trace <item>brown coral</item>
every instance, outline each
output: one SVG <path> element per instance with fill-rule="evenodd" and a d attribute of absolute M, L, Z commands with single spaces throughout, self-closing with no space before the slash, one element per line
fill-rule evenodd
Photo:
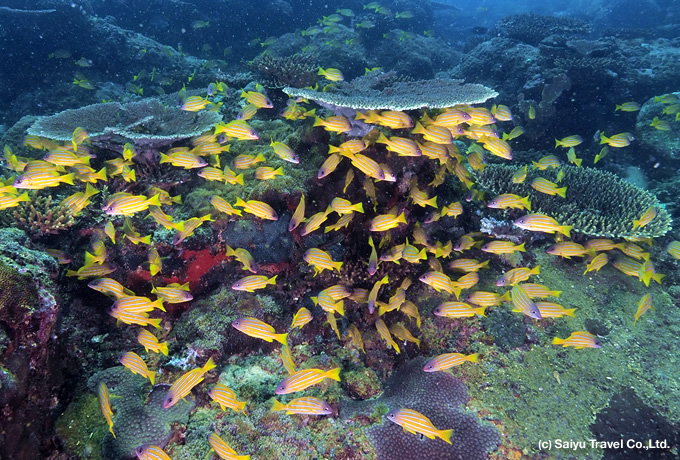
<path fill-rule="evenodd" d="M 298 88 L 313 85 L 318 79 L 317 73 L 319 66 L 315 56 L 307 53 L 297 53 L 293 55 L 284 57 L 277 57 L 267 53 L 259 55 L 247 64 L 251 69 L 262 74 L 268 79 L 267 85 L 273 87 L 293 86 Z"/>
<path fill-rule="evenodd" d="M 23 202 L 5 213 L 0 217 L 0 221 L 3 225 L 17 227 L 25 230 L 33 238 L 39 238 L 45 235 L 54 234 L 72 227 L 76 223 L 76 218 L 70 213 L 69 209 L 56 200 L 50 195 L 33 197 L 30 202 Z"/>

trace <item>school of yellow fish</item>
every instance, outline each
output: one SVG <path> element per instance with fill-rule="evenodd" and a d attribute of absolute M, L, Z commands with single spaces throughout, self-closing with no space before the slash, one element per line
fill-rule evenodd
<path fill-rule="evenodd" d="M 514 311 L 536 320 L 575 315 L 575 310 L 545 299 L 559 297 L 561 293 L 528 280 L 541 272 L 539 267 L 518 267 L 504 273 L 495 284 L 506 292 L 469 291 L 479 282 L 479 273 L 495 257 L 525 251 L 525 244 L 492 239 L 479 232 L 467 233 L 454 242 L 431 241 L 426 225 L 440 219 L 458 219 L 467 212 L 462 202 L 437 203 L 436 189 L 448 175 L 457 177 L 471 200 L 491 208 L 526 210 L 527 214 L 515 220 L 515 226 L 528 231 L 555 234 L 558 241 L 546 251 L 558 257 L 589 259 L 583 275 L 597 271 L 608 264 L 646 284 L 663 281 L 643 248 L 634 241 L 589 240 L 583 245 L 569 240 L 571 228 L 543 214 L 531 213 L 530 198 L 505 193 L 484 202 L 484 193 L 476 189 L 471 170 L 483 170 L 487 154 L 512 161 L 511 141 L 525 131 L 517 125 L 508 133 L 500 132 L 495 123 L 514 120 L 509 108 L 500 104 L 487 108 L 461 105 L 440 110 L 418 113 L 375 111 L 357 112 L 356 119 L 376 127 L 368 136 L 328 146 L 328 156 L 318 170 L 318 181 L 334 173 L 342 163 L 348 164 L 343 195 L 357 176 L 361 178 L 367 201 L 354 203 L 340 195 L 332 198 L 325 208 L 308 214 L 303 194 L 289 224 L 289 230 L 303 237 L 319 230 L 336 213 L 338 220 L 325 226 L 324 232 L 340 231 L 356 218 L 362 219 L 371 232 L 367 262 L 369 275 L 376 277 L 371 289 L 335 284 L 322 289 L 311 299 L 326 312 L 323 319 L 342 341 L 336 318 L 345 316 L 348 300 L 366 307 L 385 346 L 400 354 L 399 343 L 421 343 L 396 315 L 403 315 L 420 329 L 421 316 L 416 305 L 406 297 L 413 280 L 375 276 L 381 265 L 404 262 L 426 266 L 418 281 L 451 297 L 434 309 L 434 315 L 447 318 L 484 317 L 486 309 L 510 302 Z M 209 200 L 217 212 L 177 222 L 168 211 L 182 199 L 151 186 L 144 196 L 121 192 L 108 196 L 101 210 L 111 218 L 96 233 L 80 267 L 67 271 L 66 275 L 90 280 L 88 286 L 114 299 L 109 314 L 120 323 L 138 326 L 138 343 L 148 352 L 168 354 L 168 347 L 146 325 L 159 330 L 166 304 L 192 301 L 188 284 L 153 285 L 155 300 L 138 295 L 108 276 L 117 269 L 107 262 L 107 245 L 115 244 L 120 233 L 133 244 L 148 245 L 148 269 L 153 277 L 162 271 L 162 260 L 149 235 L 143 236 L 134 228 L 134 219 L 145 211 L 158 225 L 176 232 L 173 244 L 179 245 L 202 225 L 224 215 L 231 219 L 246 218 L 243 213 L 268 221 L 280 218 L 268 203 L 238 198 L 233 204 L 216 195 Z M 107 161 L 98 172 L 89 165 L 93 158 L 86 130 L 77 127 L 70 142 L 62 143 L 27 135 L 25 145 L 48 152 L 41 161 L 18 157 L 5 145 L 6 166 L 18 174 L 0 183 L 0 209 L 9 209 L 31 199 L 27 191 L 73 184 L 86 187 L 63 200 L 62 204 L 74 217 L 84 210 L 99 191 L 95 186 L 119 175 L 126 182 L 135 181 L 135 145 L 125 144 L 120 158 Z M 230 165 L 221 166 L 232 142 L 259 140 L 259 136 L 247 121 L 273 105 L 260 85 L 257 91 L 241 91 L 245 103 L 238 120 L 217 124 L 213 130 L 191 140 L 191 146 L 175 147 L 160 154 L 160 163 L 194 171 L 201 179 L 225 183 L 225 187 L 242 187 L 245 171 L 252 170 L 256 180 L 274 180 L 285 173 L 284 167 L 257 166 L 273 155 L 294 166 L 306 160 L 284 143 L 273 141 L 257 155 L 242 154 L 233 158 Z M 277 396 L 301 391 L 328 379 L 340 381 L 340 368 L 327 370 L 305 368 L 297 370 L 285 333 L 277 333 L 272 326 L 254 317 L 236 319 L 232 326 L 246 335 L 281 344 L 281 363 L 288 375 L 275 389 Z M 395 182 L 401 171 L 393 171 L 388 161 L 395 156 L 434 164 L 434 180 L 424 185 L 416 175 L 410 179 L 406 202 L 378 211 L 377 194 L 382 182 Z M 350 130 L 350 120 L 343 116 L 318 117 L 305 99 L 290 99 L 282 117 L 298 123 L 312 117 L 315 125 L 339 136 Z M 258 264 L 246 249 L 226 247 L 226 255 L 252 274 L 233 281 L 232 289 L 251 292 L 277 285 L 276 277 L 258 275 Z M 450 442 L 451 430 L 438 429 L 416 408 L 396 408 L 386 416 L 406 431 Z M 171 385 L 163 404 L 167 409 L 190 394 L 218 364 L 209 359 L 205 365 L 186 372 Z M 272 410 L 294 414 L 329 415 L 335 410 L 323 400 L 301 396 L 284 404 L 274 399 Z M 341 273 L 343 264 L 321 248 L 309 248 L 302 257 L 316 276 L 324 272 Z M 446 353 L 435 357 L 425 365 L 424 372 L 444 371 L 479 358 L 477 354 Z M 246 414 L 246 402 L 237 400 L 236 392 L 219 382 L 207 392 L 224 411 L 228 408 Z M 568 338 L 555 337 L 552 344 L 578 348 L 601 348 L 599 339 L 586 331 L 574 331 Z M 121 365 L 155 383 L 155 373 L 136 352 L 127 350 L 120 358 Z M 108 388 L 102 382 L 97 389 L 102 412 L 114 437 L 114 410 Z M 235 452 L 214 432 L 207 441 L 220 458 L 250 458 Z M 579 135 L 556 139 L 556 146 L 567 149 L 567 161 L 581 167 L 574 148 L 584 141 Z M 542 177 L 529 184 L 538 192 L 565 197 L 570 191 Z M 180 106 L 187 111 L 206 110 L 217 105 L 206 96 L 187 96 Z M 601 133 L 601 143 L 613 148 L 625 147 L 635 139 L 627 132 L 607 137 Z M 289 330 L 302 328 L 314 319 L 309 309 L 302 307 L 295 313 Z M 357 325 L 349 323 L 346 339 L 365 354 L 362 335 Z M 136 453 L 142 459 L 170 458 L 157 446 L 141 446 Z M 557 155 L 548 155 L 531 165 L 537 169 L 559 168 L 562 162 Z M 421 223 L 408 218 L 409 206 L 432 208 L 432 213 Z M 635 229 L 653 222 L 658 210 L 651 208 L 630 224 Z M 649 292 L 641 298 L 633 322 L 653 307 Z M 334 82 L 343 78 L 339 69 L 319 69 L 319 74 Z M 64 265 L 72 262 L 65 252 L 52 248 L 48 252 Z M 397 228 L 409 235 L 401 244 L 393 243 L 390 230 Z M 458 256 L 475 249 L 490 256 L 486 261 Z M 668 253 L 680 260 L 680 242 L 670 242 Z M 631 102 L 615 106 L 620 111 L 640 110 L 639 104 Z M 524 182 L 527 166 L 514 175 L 513 182 Z M 470 147 L 462 153 L 453 140 L 464 140 Z M 214 84 L 218 91 L 225 91 L 224 83 Z M 603 149 L 594 160 L 598 162 L 607 152 Z M 378 162 L 375 151 L 387 161 Z M 372 237 L 380 238 L 377 249 Z"/>

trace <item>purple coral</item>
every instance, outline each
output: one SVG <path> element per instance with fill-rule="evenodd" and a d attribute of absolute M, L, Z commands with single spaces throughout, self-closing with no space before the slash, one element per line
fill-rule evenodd
<path fill-rule="evenodd" d="M 346 417 L 362 414 L 369 415 L 378 405 L 386 405 L 389 410 L 408 408 L 414 409 L 426 415 L 438 429 L 453 429 L 452 444 L 448 444 L 438 438 L 433 440 L 406 432 L 399 426 L 385 419 L 381 423 L 367 429 L 366 433 L 377 453 L 379 460 L 454 460 L 459 459 L 464 460 L 487 459 L 490 452 L 496 449 L 500 442 L 500 434 L 493 426 L 481 424 L 477 416 L 462 409 L 469 399 L 465 384 L 450 374 L 442 372 L 428 373 L 422 371 L 426 359 L 415 359 L 401 366 L 386 383 L 386 389 L 381 397 L 372 401 L 351 402 L 341 407 L 341 414 Z"/>

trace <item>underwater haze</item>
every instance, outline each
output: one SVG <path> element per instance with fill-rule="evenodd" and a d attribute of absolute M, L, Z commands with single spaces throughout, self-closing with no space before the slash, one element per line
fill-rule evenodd
<path fill-rule="evenodd" d="M 213 460 L 517 460 L 680 459 L 680 0 L 515 1 L 399 0 L 293 1 L 195 0 L 0 0 L 0 460 Z"/>

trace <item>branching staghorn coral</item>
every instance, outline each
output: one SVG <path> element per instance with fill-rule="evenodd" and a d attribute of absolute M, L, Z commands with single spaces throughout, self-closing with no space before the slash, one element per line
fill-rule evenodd
<path fill-rule="evenodd" d="M 0 213 L 0 223 L 6 226 L 18 227 L 24 230 L 33 238 L 39 238 L 46 235 L 59 233 L 61 231 L 66 230 L 75 224 L 76 219 L 71 213 L 69 209 L 50 195 L 33 197 L 30 202 L 22 202 L 17 206 Z"/>
<path fill-rule="evenodd" d="M 307 53 L 297 53 L 293 55 L 284 57 L 277 57 L 267 53 L 259 55 L 247 64 L 249 68 L 264 75 L 268 80 L 268 86 L 275 87 L 286 87 L 284 86 L 300 87 L 311 86 L 317 81 L 318 77 L 317 73 L 319 66 L 315 56 Z"/>

